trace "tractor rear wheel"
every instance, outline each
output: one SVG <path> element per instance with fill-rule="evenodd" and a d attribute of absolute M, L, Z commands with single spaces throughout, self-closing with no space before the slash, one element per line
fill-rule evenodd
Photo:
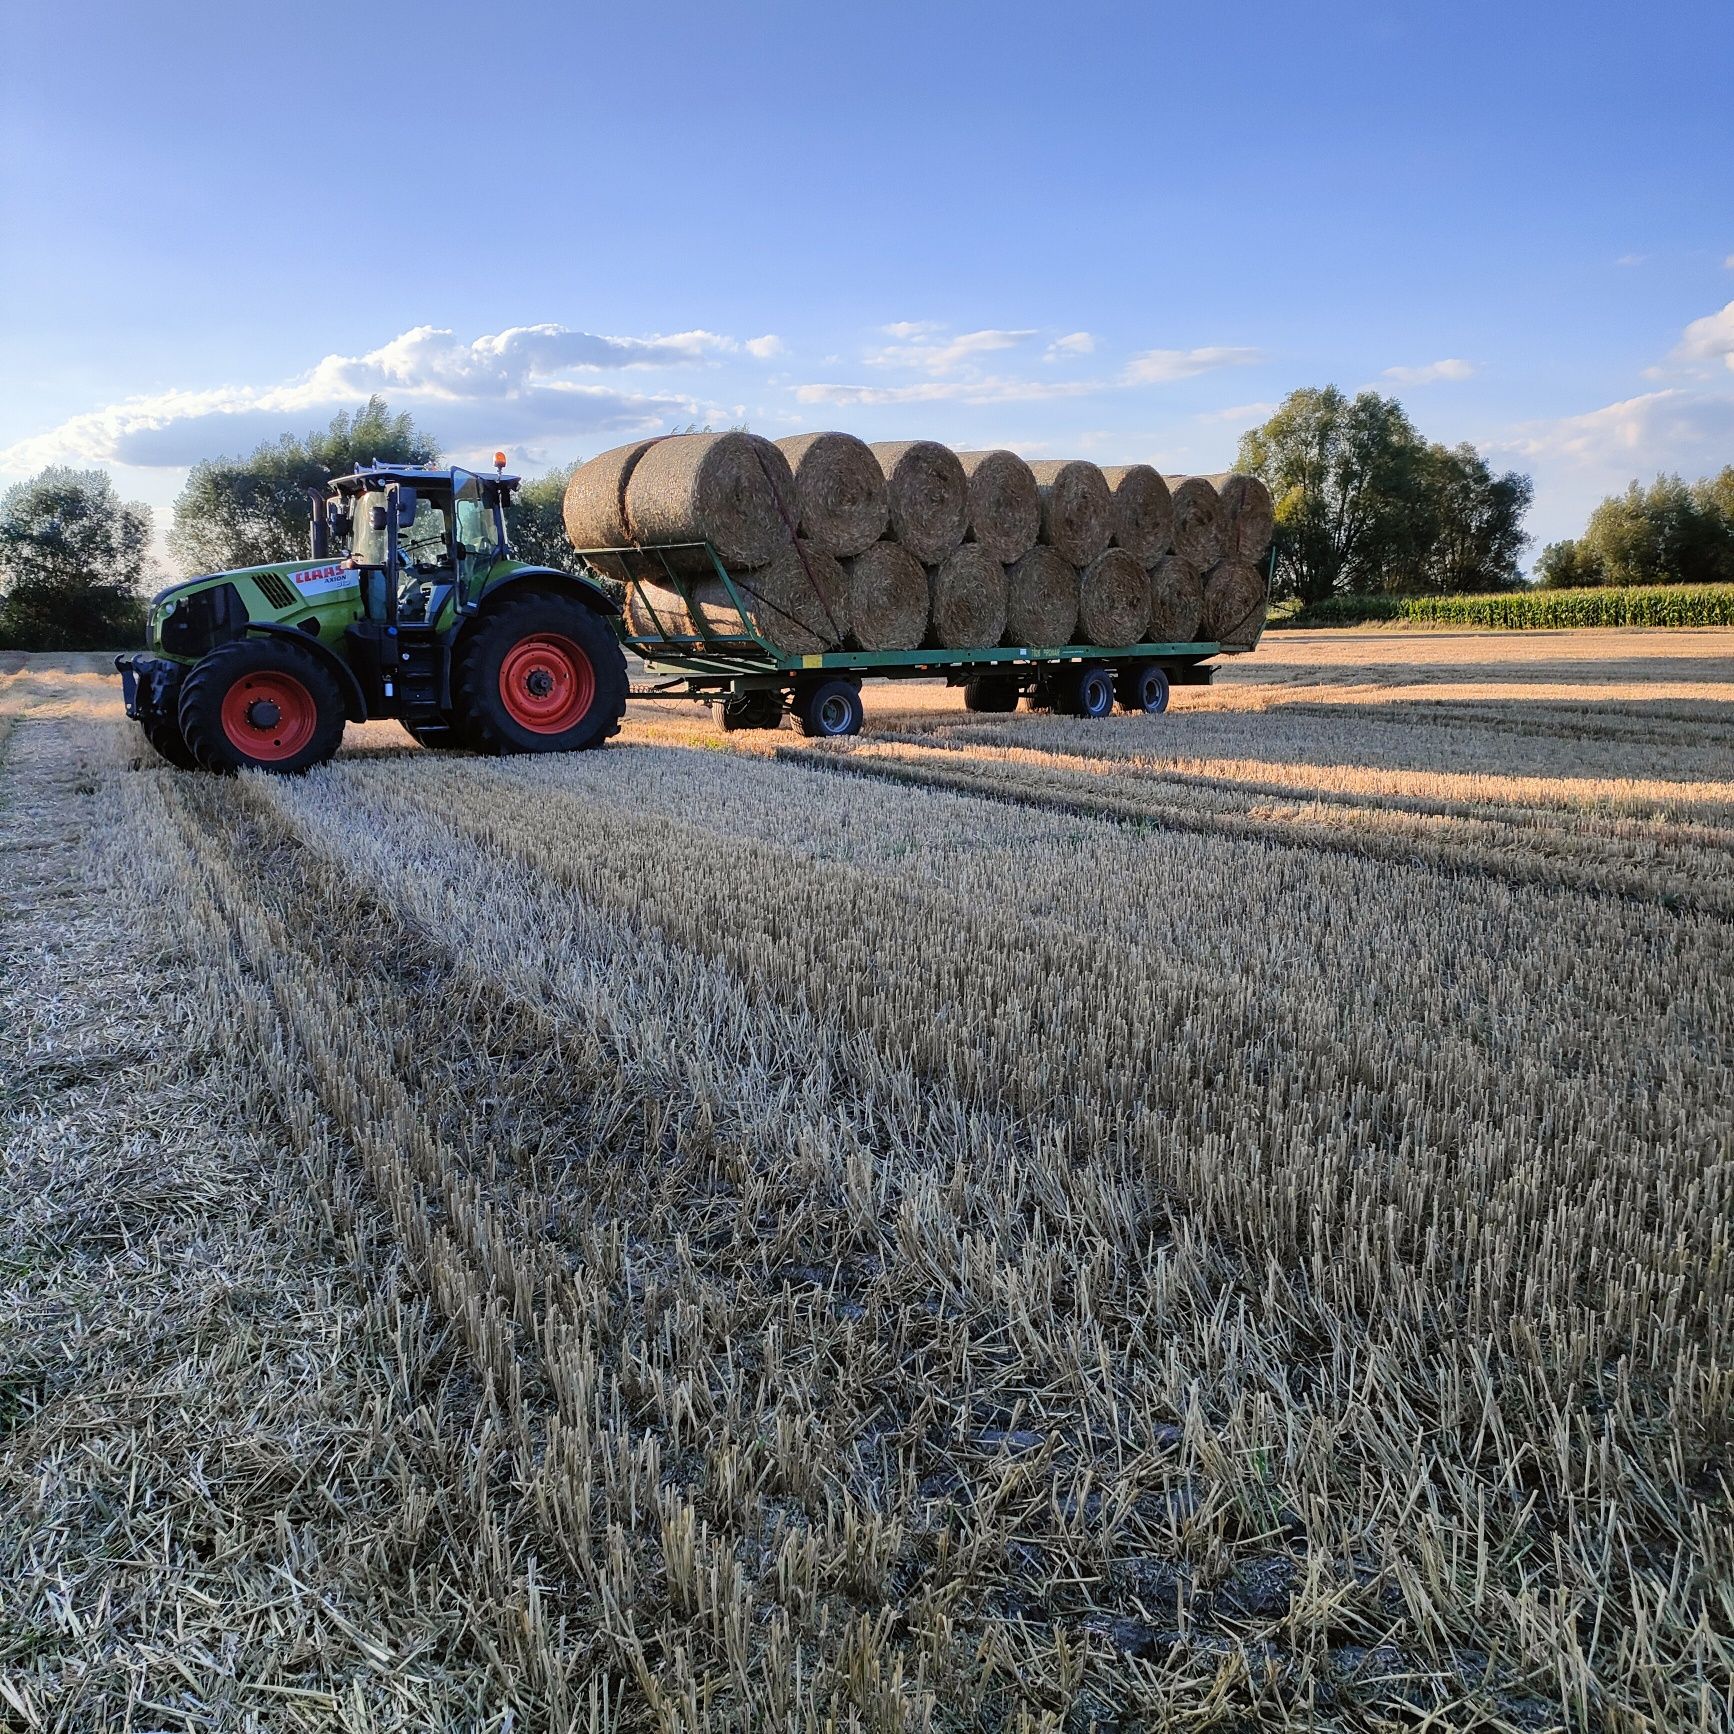
<path fill-rule="evenodd" d="M 181 731 L 177 720 L 173 717 L 161 716 L 141 723 L 141 728 L 149 744 L 161 758 L 177 768 L 187 770 L 197 770 L 201 767 Z"/>
<path fill-rule="evenodd" d="M 454 681 L 461 735 L 477 750 L 497 754 L 574 751 L 595 747 L 618 732 L 627 696 L 627 675 L 620 645 L 599 615 L 576 598 L 555 593 L 537 593 L 505 599 L 482 617 L 460 649 Z"/>
<path fill-rule="evenodd" d="M 179 729 L 199 766 L 224 775 L 251 767 L 281 773 L 296 773 L 331 759 L 341 740 L 346 720 L 343 699 L 335 677 L 312 652 L 280 637 L 254 637 L 218 646 L 194 666 L 183 682 L 179 706 Z"/>

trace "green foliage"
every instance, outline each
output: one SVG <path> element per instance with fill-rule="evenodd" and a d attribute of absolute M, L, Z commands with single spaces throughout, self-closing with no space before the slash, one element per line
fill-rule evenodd
<path fill-rule="evenodd" d="M 1493 594 L 1437 596 L 1337 596 L 1313 603 L 1269 623 L 1271 628 L 1343 627 L 1385 621 L 1398 621 L 1429 625 L 1525 630 L 1625 626 L 1672 627 L 1734 627 L 1734 586 L 1675 586 L 1605 587 L 1573 591 L 1539 588 Z"/>
<path fill-rule="evenodd" d="M 577 573 L 580 567 L 564 529 L 563 502 L 567 485 L 578 464 L 578 460 L 524 482 L 507 514 L 508 537 L 518 557 L 531 563 Z"/>
<path fill-rule="evenodd" d="M 1534 492 L 1528 478 L 1512 473 L 1497 476 L 1468 444 L 1450 448 L 1423 440 L 1398 402 L 1366 390 L 1350 400 L 1334 386 L 1293 391 L 1266 424 L 1245 434 L 1237 465 L 1262 477 L 1276 506 L 1278 559 L 1275 593 L 1309 604 L 1342 593 L 1490 590 L 1516 581 L 1519 557 L 1528 541 L 1521 524 Z"/>
<path fill-rule="evenodd" d="M 1535 579 L 1542 587 L 1554 589 L 1577 589 L 1601 585 L 1605 581 L 1602 566 L 1583 542 L 1571 539 L 1546 545 L 1536 563 Z"/>
<path fill-rule="evenodd" d="M 424 464 L 440 461 L 438 442 L 415 426 L 409 414 L 392 415 L 377 395 L 356 413 L 339 412 L 325 431 L 263 443 L 247 458 L 211 458 L 194 466 L 176 503 L 168 544 L 186 573 L 213 572 L 305 557 L 309 548 L 309 490 L 374 461 Z"/>
<path fill-rule="evenodd" d="M 1734 465 L 1690 487 L 1675 475 L 1661 475 L 1646 489 L 1634 480 L 1624 494 L 1605 498 L 1593 513 L 1578 542 L 1559 545 L 1573 552 L 1548 559 L 1553 550 L 1546 551 L 1536 573 L 1543 584 L 1552 587 L 1591 584 L 1734 583 Z"/>
<path fill-rule="evenodd" d="M 94 649 L 124 645 L 142 636 L 152 520 L 147 506 L 122 502 L 105 470 L 79 471 L 53 465 L 0 496 L 0 647 L 30 650 Z"/>

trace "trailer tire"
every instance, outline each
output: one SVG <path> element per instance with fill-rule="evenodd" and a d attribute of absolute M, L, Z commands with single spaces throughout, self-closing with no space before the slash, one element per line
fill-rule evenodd
<path fill-rule="evenodd" d="M 859 689 L 854 683 L 839 678 L 819 683 L 797 696 L 797 714 L 803 734 L 812 738 L 837 738 L 859 733 L 864 720 L 864 709 Z"/>
<path fill-rule="evenodd" d="M 584 750 L 598 746 L 618 732 L 627 699 L 627 675 L 621 647 L 602 617 L 576 597 L 548 592 L 509 595 L 481 615 L 459 648 L 453 682 L 460 738 L 475 750 L 496 755 Z"/>
<path fill-rule="evenodd" d="M 175 718 L 164 716 L 141 722 L 141 729 L 148 743 L 160 757 L 176 768 L 186 770 L 198 770 L 202 768 L 187 742 Z"/>
<path fill-rule="evenodd" d="M 182 683 L 178 715 L 179 729 L 201 769 L 229 775 L 246 768 L 293 775 L 331 759 L 341 741 L 346 720 L 343 692 L 323 660 L 288 637 L 250 637 L 220 645 L 195 664 Z"/>
<path fill-rule="evenodd" d="M 971 678 L 964 684 L 964 707 L 971 712 L 994 713 L 1016 712 L 1019 696 L 1018 684 L 1015 678 L 999 675 L 984 675 Z"/>
<path fill-rule="evenodd" d="M 1055 671 L 1053 707 L 1056 713 L 1091 719 L 1105 718 L 1112 710 L 1115 702 L 1114 686 L 1108 669 L 1100 663 L 1090 663 Z"/>
<path fill-rule="evenodd" d="M 1169 705 L 1170 685 L 1166 672 L 1155 663 L 1125 665 L 1117 671 L 1115 683 L 1117 699 L 1121 709 L 1131 712 L 1155 715 L 1165 712 Z"/>
<path fill-rule="evenodd" d="M 774 690 L 733 695 L 712 702 L 713 718 L 723 731 L 776 729 L 781 726 L 783 711 L 782 695 Z"/>

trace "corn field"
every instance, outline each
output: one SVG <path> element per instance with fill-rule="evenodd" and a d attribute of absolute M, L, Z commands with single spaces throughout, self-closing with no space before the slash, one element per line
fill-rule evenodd
<path fill-rule="evenodd" d="M 1425 625 L 1524 630 L 1606 627 L 1734 627 L 1734 585 L 1661 585 L 1438 596 L 1344 596 L 1310 604 L 1285 619 L 1273 617 L 1269 625 L 1312 628 L 1398 621 Z"/>
<path fill-rule="evenodd" d="M 843 742 L 715 732 L 687 708 L 635 703 L 618 744 L 578 757 L 494 761 L 419 749 L 377 724 L 303 780 L 186 776 L 151 759 L 92 661 L 34 658 L 0 674 L 7 1167 L 0 1188 L 0 1705 L 19 1729 L 950 1730 L 1330 1729 L 1725 1730 L 1734 1716 L 1734 1247 L 1734 634 L 1692 639 L 1285 635 L 1156 719 L 971 715 L 942 687 L 868 688 L 868 731 Z"/>

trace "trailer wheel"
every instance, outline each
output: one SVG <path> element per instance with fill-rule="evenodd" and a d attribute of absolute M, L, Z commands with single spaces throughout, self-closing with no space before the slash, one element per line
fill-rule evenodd
<path fill-rule="evenodd" d="M 1005 676 L 983 675 L 967 680 L 964 689 L 965 709 L 973 712 L 994 713 L 1007 713 L 1016 711 L 1019 697 L 1017 680 Z"/>
<path fill-rule="evenodd" d="M 726 732 L 749 729 L 775 729 L 781 726 L 783 711 L 782 695 L 774 690 L 733 695 L 712 702 L 712 712 L 718 726 Z"/>
<path fill-rule="evenodd" d="M 193 667 L 182 684 L 178 716 L 180 731 L 201 768 L 224 775 L 252 767 L 285 774 L 299 772 L 331 759 L 340 744 L 345 724 L 344 698 L 332 673 L 313 654 L 287 639 L 254 637 L 218 646 Z"/>
<path fill-rule="evenodd" d="M 1119 670 L 1116 677 L 1116 695 L 1120 708 L 1127 711 L 1155 715 L 1165 712 L 1169 705 L 1170 685 L 1166 672 L 1155 663 L 1130 664 Z"/>
<path fill-rule="evenodd" d="M 627 697 L 626 668 L 620 645 L 599 616 L 578 599 L 554 592 L 508 598 L 483 614 L 459 650 L 454 676 L 460 734 L 477 751 L 499 754 L 575 751 L 595 747 L 618 732 Z"/>
<path fill-rule="evenodd" d="M 170 717 L 156 717 L 151 720 L 141 722 L 141 728 L 148 743 L 161 758 L 177 768 L 185 770 L 197 770 L 202 768 L 181 731 L 177 719 Z"/>
<path fill-rule="evenodd" d="M 809 737 L 830 738 L 854 735 L 860 731 L 864 718 L 864 710 L 859 689 L 849 681 L 837 679 L 824 682 L 799 695 L 797 712 L 802 732 Z"/>
<path fill-rule="evenodd" d="M 1056 671 L 1054 682 L 1054 710 L 1059 713 L 1093 719 L 1108 716 L 1115 703 L 1113 683 L 1108 669 L 1099 663 L 1092 663 Z"/>

